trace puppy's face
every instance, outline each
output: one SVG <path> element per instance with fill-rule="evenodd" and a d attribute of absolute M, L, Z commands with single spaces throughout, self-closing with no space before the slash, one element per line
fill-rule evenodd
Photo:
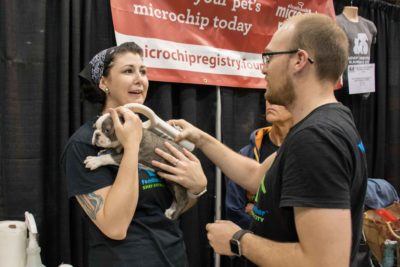
<path fill-rule="evenodd" d="M 104 114 L 98 118 L 94 125 L 93 124 L 94 131 L 92 139 L 92 144 L 103 148 L 115 148 L 119 146 L 120 144 L 116 136 L 114 128 L 113 121 L 110 115 L 111 114 Z"/>

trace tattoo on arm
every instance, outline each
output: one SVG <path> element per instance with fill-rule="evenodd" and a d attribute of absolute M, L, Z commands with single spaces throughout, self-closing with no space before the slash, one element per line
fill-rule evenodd
<path fill-rule="evenodd" d="M 90 194 L 76 196 L 82 207 L 85 211 L 88 216 L 93 220 L 96 220 L 96 215 L 101 208 L 102 208 L 104 201 L 102 196 L 94 193 L 88 193 Z"/>

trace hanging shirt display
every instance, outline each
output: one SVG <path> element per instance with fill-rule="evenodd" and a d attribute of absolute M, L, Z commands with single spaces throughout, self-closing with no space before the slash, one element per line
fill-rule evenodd
<path fill-rule="evenodd" d="M 344 80 L 343 82 L 344 86 L 351 87 L 352 83 L 355 86 L 359 85 L 366 88 L 364 92 L 372 92 L 371 86 L 373 86 L 373 92 L 374 90 L 374 66 L 371 62 L 371 51 L 372 45 L 376 43 L 377 29 L 373 22 L 366 19 L 360 16 L 356 17 L 358 21 L 353 21 L 347 18 L 344 14 L 336 15 L 336 23 L 344 30 L 348 37 L 349 41 L 349 64 L 348 69 L 343 76 Z"/>

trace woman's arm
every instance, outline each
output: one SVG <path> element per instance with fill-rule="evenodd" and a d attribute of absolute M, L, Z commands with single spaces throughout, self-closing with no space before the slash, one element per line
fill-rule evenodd
<path fill-rule="evenodd" d="M 135 212 L 137 204 L 139 192 L 138 177 L 138 155 L 140 143 L 142 135 L 142 123 L 138 116 L 125 108 L 121 107 L 114 110 L 110 110 L 118 140 L 120 141 L 124 148 L 124 152 L 114 184 L 84 195 L 80 195 L 76 197 L 78 201 L 88 216 L 105 235 L 113 239 L 124 239 Z M 123 116 L 124 124 L 120 122 L 119 116 Z"/>

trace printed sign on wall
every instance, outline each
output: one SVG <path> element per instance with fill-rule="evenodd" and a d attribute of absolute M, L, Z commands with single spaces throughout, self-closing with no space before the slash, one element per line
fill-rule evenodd
<path fill-rule="evenodd" d="M 332 1 L 320 0 L 299 1 L 279 0 L 168 0 L 161 1 L 140 0 L 111 0 L 111 7 L 117 45 L 129 41 L 134 41 L 144 49 L 144 60 L 149 70 L 149 79 L 158 81 L 214 85 L 249 88 L 265 88 L 265 81 L 261 71 L 262 67 L 261 54 L 275 31 L 286 18 L 299 14 L 315 12 L 327 14 L 333 18 L 335 14 Z"/>

